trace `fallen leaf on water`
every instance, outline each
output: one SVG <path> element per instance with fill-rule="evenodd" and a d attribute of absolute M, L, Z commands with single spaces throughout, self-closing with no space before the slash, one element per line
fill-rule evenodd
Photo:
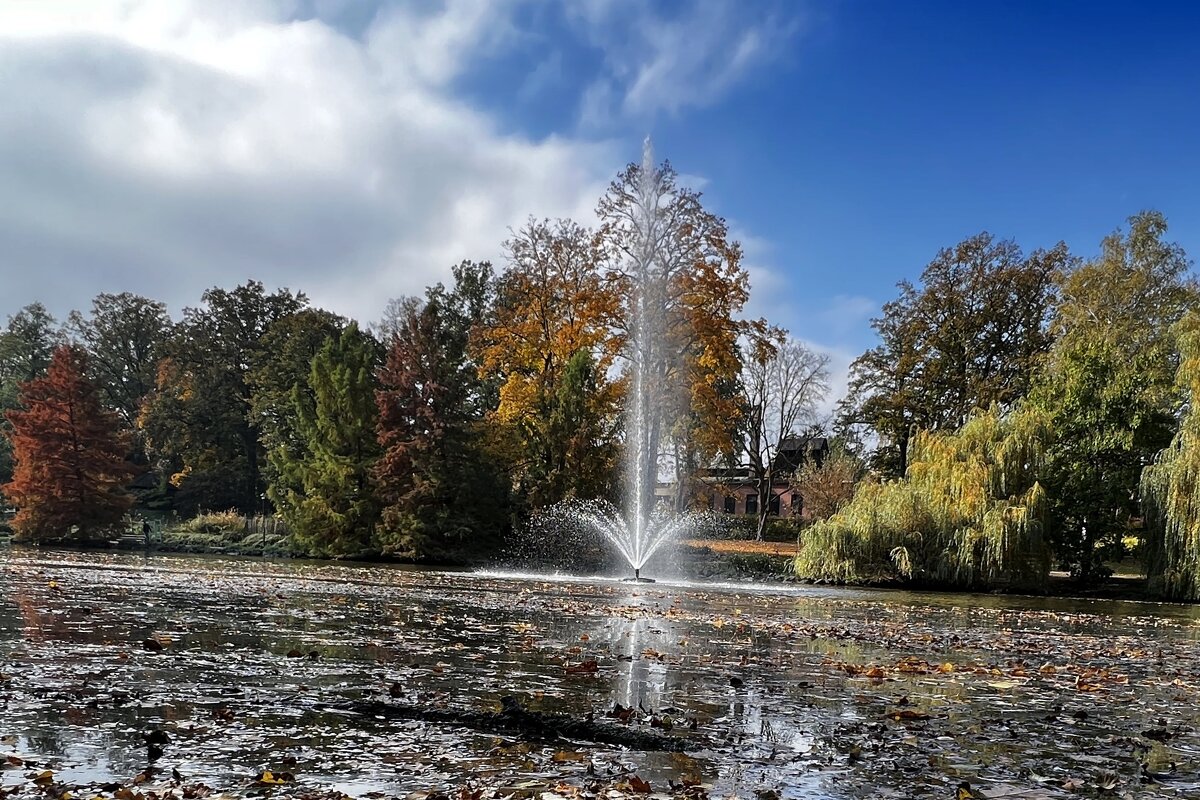
<path fill-rule="evenodd" d="M 639 776 L 634 775 L 630 777 L 628 782 L 631 789 L 635 792 L 642 794 L 647 794 L 651 792 L 651 786 L 649 782 L 640 778 Z"/>
<path fill-rule="evenodd" d="M 566 674 L 593 674 L 598 672 L 598 662 L 595 660 L 588 660 L 576 665 L 567 665 L 565 669 Z"/>
<path fill-rule="evenodd" d="M 281 785 L 292 781 L 295 777 L 290 773 L 285 772 L 273 773 L 268 770 L 258 774 L 255 779 L 258 784 L 265 785 Z"/>
<path fill-rule="evenodd" d="M 584 760 L 585 756 L 583 753 L 572 751 L 557 751 L 552 758 L 553 762 L 558 763 L 576 762 Z"/>
<path fill-rule="evenodd" d="M 909 720 L 926 720 L 931 718 L 931 715 L 925 712 L 913 709 L 907 708 L 905 709 L 900 709 L 889 712 L 886 716 L 896 721 Z"/>

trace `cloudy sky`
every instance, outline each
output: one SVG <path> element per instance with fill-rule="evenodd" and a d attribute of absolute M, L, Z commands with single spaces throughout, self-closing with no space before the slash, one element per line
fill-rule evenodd
<path fill-rule="evenodd" d="M 209 286 L 233 286 L 249 278 L 305 291 L 316 303 L 363 320 L 377 319 L 387 298 L 419 291 L 463 258 L 497 258 L 507 230 L 531 215 L 588 219 L 604 186 L 652 133 L 657 147 L 730 223 L 745 246 L 754 283 L 754 309 L 832 353 L 839 367 L 872 342 L 868 322 L 900 278 L 916 276 L 938 248 L 985 229 L 1032 249 L 1064 239 L 1083 255 L 1129 214 L 1150 206 L 1166 212 L 1177 240 L 1200 252 L 1198 19 L 1189 7 L 1087 4 L 765 0 L 390 0 L 78 0 L 0 0 L 0 318 L 37 299 L 61 317 L 101 291 L 131 291 L 166 300 L 175 314 Z"/>

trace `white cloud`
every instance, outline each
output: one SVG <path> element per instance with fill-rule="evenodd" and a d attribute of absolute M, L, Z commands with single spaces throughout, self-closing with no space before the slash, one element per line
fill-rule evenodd
<path fill-rule="evenodd" d="M 0 127 L 0 246 L 7 273 L 4 312 L 39 298 L 59 314 L 86 305 L 97 291 L 131 290 L 168 300 L 174 308 L 197 301 L 203 288 L 255 279 L 305 290 L 318 302 L 355 316 L 374 317 L 388 296 L 419 291 L 461 259 L 495 257 L 508 227 L 533 214 L 586 216 L 622 158 L 610 145 L 552 137 L 538 141 L 499 132 L 493 120 L 461 102 L 446 87 L 463 68 L 462 54 L 486 50 L 506 35 L 499 3 L 451 2 L 437 14 L 416 15 L 401 5 L 381 13 L 360 40 L 322 21 L 291 19 L 289 4 L 264 2 L 108 3 L 90 0 L 79 4 L 11 4 L 0 6 Z"/>
<path fill-rule="evenodd" d="M 251 278 L 306 291 L 318 304 L 367 321 L 379 314 L 387 298 L 420 291 L 464 258 L 497 258 L 508 229 L 531 215 L 588 218 L 607 181 L 632 155 L 610 142 L 578 136 L 525 137 L 464 100 L 456 83 L 474 68 L 541 39 L 518 27 L 529 20 L 517 12 L 530 0 L 448 0 L 433 4 L 324 0 L 43 0 L 0 3 L 0 194 L 0 258 L 6 274 L 0 316 L 37 299 L 61 317 L 102 291 L 131 291 L 166 300 L 175 312 L 213 285 L 229 287 Z M 604 65 L 590 86 L 578 86 L 580 101 L 595 106 L 596 121 L 707 105 L 776 55 L 795 27 L 727 0 L 681 4 L 667 20 L 640 3 L 596 0 L 562 5 L 580 37 L 602 52 Z M 551 52 L 529 90 L 553 80 L 560 65 Z M 340 25 L 351 14 L 357 25 Z"/>
<path fill-rule="evenodd" d="M 690 108 L 703 108 L 719 101 L 755 70 L 781 57 L 802 26 L 795 3 L 773 9 L 759 5 L 754 14 L 747 14 L 747 5 L 737 0 L 695 0 L 669 4 L 670 18 L 657 13 L 651 4 L 614 0 L 583 0 L 568 5 L 569 12 L 581 34 L 602 51 L 606 68 L 589 89 L 582 104 L 580 117 L 582 126 L 597 126 L 623 119 L 646 120 L 661 112 L 673 115 Z"/>

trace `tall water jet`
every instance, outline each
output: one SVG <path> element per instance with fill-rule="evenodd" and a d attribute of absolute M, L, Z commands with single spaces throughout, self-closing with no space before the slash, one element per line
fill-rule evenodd
<path fill-rule="evenodd" d="M 634 211 L 635 246 L 631 248 L 633 284 L 633 342 L 631 363 L 633 392 L 630 417 L 633 446 L 629 448 L 630 493 L 626 515 L 632 534 L 632 542 L 614 541 L 634 570 L 635 578 L 640 578 L 640 570 L 661 542 L 650 538 L 650 514 L 654 500 L 654 488 L 657 482 L 657 421 L 651 419 L 653 383 L 650 379 L 655 359 L 655 347 L 661 339 L 658 323 L 661 317 L 660 296 L 655 271 L 658 198 L 655 189 L 655 169 L 652 143 L 647 135 L 643 145 L 642 165 Z"/>
<path fill-rule="evenodd" d="M 625 288 L 626 350 L 628 364 L 626 404 L 625 499 L 620 510 L 603 501 L 566 501 L 540 514 L 543 520 L 571 535 L 598 534 L 625 560 L 635 580 L 650 580 L 640 574 L 654 553 L 699 521 L 700 515 L 676 513 L 656 506 L 660 445 L 670 395 L 669 376 L 680 374 L 667 341 L 671 276 L 683 269 L 687 223 L 671 215 L 672 203 L 679 201 L 670 174 L 656 167 L 650 137 L 644 141 L 640 170 L 631 170 L 630 179 L 614 191 L 618 196 L 607 208 L 613 247 L 621 260 L 616 266 Z"/>

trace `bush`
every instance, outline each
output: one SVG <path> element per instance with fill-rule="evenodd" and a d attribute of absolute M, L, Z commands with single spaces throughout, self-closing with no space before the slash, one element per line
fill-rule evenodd
<path fill-rule="evenodd" d="M 203 512 L 179 525 L 179 530 L 191 533 L 218 534 L 223 534 L 240 536 L 247 531 L 246 518 L 239 512 L 233 509 L 220 512 Z"/>

